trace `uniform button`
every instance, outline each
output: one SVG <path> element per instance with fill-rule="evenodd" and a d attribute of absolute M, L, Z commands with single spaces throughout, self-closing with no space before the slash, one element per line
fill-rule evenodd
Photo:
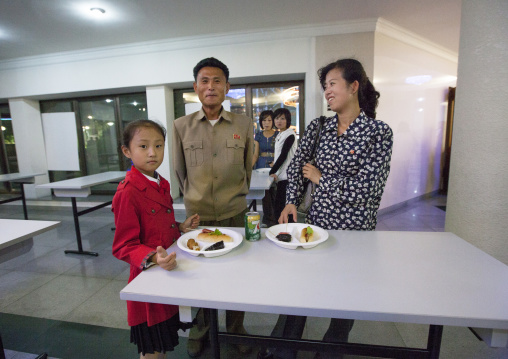
<path fill-rule="evenodd" d="M 173 223 L 171 226 L 171 228 L 175 228 L 175 224 Z"/>
<path fill-rule="evenodd" d="M 171 209 L 167 209 L 167 212 L 168 214 L 172 212 L 172 210 Z"/>
<path fill-rule="evenodd" d="M 214 152 L 213 157 L 217 157 L 217 154 L 215 153 Z"/>
<path fill-rule="evenodd" d="M 190 148 L 193 149 L 194 149 L 194 145 L 191 145 Z"/>
<path fill-rule="evenodd" d="M 154 213 L 155 213 L 155 209 L 152 209 L 151 212 Z"/>

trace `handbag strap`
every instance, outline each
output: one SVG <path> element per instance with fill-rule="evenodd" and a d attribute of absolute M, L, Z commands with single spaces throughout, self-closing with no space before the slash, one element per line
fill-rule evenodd
<path fill-rule="evenodd" d="M 315 155 L 316 150 L 318 145 L 321 134 L 322 127 L 326 118 L 326 116 L 320 116 L 319 119 L 319 123 L 317 132 L 313 148 L 311 154 L 310 159 L 313 159 Z"/>

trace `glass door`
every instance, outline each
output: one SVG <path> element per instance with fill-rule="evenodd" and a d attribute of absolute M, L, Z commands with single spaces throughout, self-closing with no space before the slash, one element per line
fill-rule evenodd
<path fill-rule="evenodd" d="M 102 99 L 101 100 L 79 101 L 79 111 L 82 129 L 82 133 L 85 152 L 85 162 L 88 175 L 111 171 L 120 171 L 119 156 L 117 148 L 117 136 L 115 128 L 115 102 Z"/>
<path fill-rule="evenodd" d="M 13 130 L 9 107 L 7 103 L 0 105 L 0 174 L 14 173 L 19 172 Z M 3 182 L 0 185 L 0 192 L 9 192 L 13 189 L 9 183 Z"/>
<path fill-rule="evenodd" d="M 297 134 L 298 139 L 300 132 L 304 130 L 302 110 L 300 107 L 300 94 L 302 86 L 298 84 L 281 84 L 279 85 L 253 85 L 251 89 L 252 93 L 252 117 L 255 122 L 255 126 L 259 126 L 258 122 L 260 113 L 266 110 L 270 110 L 274 111 L 280 108 L 285 108 L 290 111 L 292 121 L 291 126 Z"/>

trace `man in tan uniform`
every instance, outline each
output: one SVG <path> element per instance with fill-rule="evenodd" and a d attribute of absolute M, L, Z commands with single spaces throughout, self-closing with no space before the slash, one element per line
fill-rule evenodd
<path fill-rule="evenodd" d="M 251 118 L 223 110 L 222 104 L 229 89 L 229 71 L 226 65 L 214 58 L 205 58 L 194 67 L 194 89 L 202 104 L 201 110 L 175 120 L 173 131 L 173 163 L 183 196 L 187 214 L 198 213 L 201 220 L 200 225 L 214 227 L 242 227 L 244 223 L 244 215 L 247 211 L 246 195 L 248 194 L 252 170 L 253 144 L 253 123 Z M 192 357 L 198 356 L 201 352 L 209 330 L 208 315 L 205 310 L 199 309 L 197 316 L 198 323 L 190 331 L 188 345 L 188 354 Z M 243 326 L 244 312 L 226 311 L 226 326 L 229 333 L 246 333 Z M 246 353 L 250 348 L 243 346 L 237 346 L 242 353 Z"/>

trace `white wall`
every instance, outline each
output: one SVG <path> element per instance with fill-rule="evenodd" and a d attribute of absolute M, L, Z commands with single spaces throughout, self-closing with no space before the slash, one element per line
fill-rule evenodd
<path fill-rule="evenodd" d="M 508 16 L 508 0 L 490 0 L 487 7 L 483 2 L 464 0 L 462 6 L 462 11 L 457 90 L 452 145 L 450 175 L 445 229 L 458 235 L 508 265 L 508 123 L 507 119 L 508 107 L 508 72 L 507 68 L 508 48 L 507 22 Z"/>
<path fill-rule="evenodd" d="M 171 144 L 173 133 L 174 109 L 173 90 L 167 86 L 155 86 L 151 87 L 147 87 L 146 90 L 148 113 L 148 119 L 160 122 L 167 129 L 164 155 L 164 159 L 158 170 L 159 173 L 170 182 L 171 188 L 171 194 L 173 198 L 179 197 L 179 191 L 178 184 L 175 173 L 172 169 Z"/>
<path fill-rule="evenodd" d="M 0 98 L 35 97 L 44 98 L 50 95 L 90 91 L 118 89 L 133 87 L 157 86 L 163 84 L 192 83 L 193 79 L 192 69 L 199 60 L 211 56 L 216 57 L 229 66 L 231 78 L 249 77 L 299 73 L 304 75 L 308 70 L 310 37 L 292 41 L 272 40 L 247 43 L 243 42 L 230 45 L 212 46 L 205 44 L 199 48 L 181 49 L 135 54 L 131 54 L 116 50 L 104 50 L 102 56 L 97 56 L 90 59 L 83 55 L 82 59 L 73 54 L 54 55 L 47 65 L 44 60 L 26 67 L 23 63 L 15 64 L 0 64 Z M 266 54 L 281 59 L 281 61 L 266 61 Z"/>
<path fill-rule="evenodd" d="M 380 95 L 377 118 L 389 124 L 394 132 L 394 141 L 390 173 L 380 207 L 388 207 L 439 189 L 440 179 L 441 158 L 446 121 L 447 99 L 448 87 L 456 86 L 457 63 L 377 32 L 375 40 L 374 63 L 374 84 Z M 420 85 L 406 84 L 406 78 L 421 75 L 433 76 L 430 81 Z"/>

